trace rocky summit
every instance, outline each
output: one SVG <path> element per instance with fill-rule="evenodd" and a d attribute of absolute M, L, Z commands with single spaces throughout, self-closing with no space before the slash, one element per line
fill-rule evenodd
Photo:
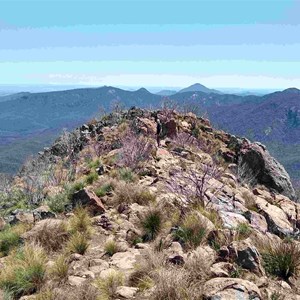
<path fill-rule="evenodd" d="M 133 108 L 127 111 L 118 111 L 105 116 L 100 120 L 93 120 L 72 132 L 65 132 L 53 145 L 26 162 L 18 175 L 11 180 L 2 179 L 0 189 L 0 206 L 1 210 L 0 227 L 0 299 L 75 300 L 135 299 L 140 300 L 263 300 L 300 299 L 299 269 L 300 265 L 300 206 L 289 177 L 283 166 L 271 156 L 265 146 L 212 128 L 210 122 L 191 113 L 181 114 L 169 108 L 153 111 Z"/>

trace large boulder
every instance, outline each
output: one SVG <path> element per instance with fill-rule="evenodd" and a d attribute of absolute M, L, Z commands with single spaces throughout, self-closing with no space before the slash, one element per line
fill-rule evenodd
<path fill-rule="evenodd" d="M 242 165 L 248 167 L 251 172 L 256 176 L 257 182 L 286 196 L 291 199 L 295 199 L 296 197 L 289 175 L 281 164 L 271 156 L 264 146 L 259 143 L 244 143 L 239 153 Z"/>
<path fill-rule="evenodd" d="M 215 278 L 208 281 L 204 284 L 204 288 L 203 299 L 208 300 L 258 300 L 262 299 L 260 293 L 259 288 L 253 283 L 249 281 L 237 278 L 225 278 L 221 277 L 219 278 Z"/>
<path fill-rule="evenodd" d="M 72 201 L 72 203 L 71 201 L 73 207 L 80 206 L 86 207 L 95 215 L 97 214 L 101 214 L 105 212 L 105 209 L 103 204 L 99 197 L 94 193 L 85 189 L 83 189 L 73 194 Z"/>

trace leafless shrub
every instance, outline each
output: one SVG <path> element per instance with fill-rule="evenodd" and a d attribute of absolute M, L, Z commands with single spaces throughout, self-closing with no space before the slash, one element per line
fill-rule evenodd
<path fill-rule="evenodd" d="M 180 171 L 173 175 L 169 181 L 169 186 L 170 191 L 177 194 L 183 203 L 191 203 L 196 205 L 200 205 L 205 207 L 211 202 L 206 195 L 207 191 L 212 187 L 210 181 L 212 179 L 220 179 L 222 174 L 222 170 L 214 163 L 211 165 L 198 165 L 198 169 L 190 169 L 185 171 L 181 169 Z M 220 187 L 214 187 L 214 195 L 221 189 L 221 185 Z"/>
<path fill-rule="evenodd" d="M 182 132 L 178 133 L 174 139 L 173 138 L 174 143 L 180 147 L 184 148 L 188 148 L 192 147 L 201 148 L 201 145 L 200 140 L 199 140 L 190 134 L 185 132 Z"/>
<path fill-rule="evenodd" d="M 28 198 L 30 203 L 28 204 L 38 204 L 44 197 L 44 188 L 49 186 L 55 176 L 54 169 L 55 171 L 55 166 L 50 160 L 46 158 L 40 159 L 29 158 L 25 163 L 21 173 L 23 182 L 23 190 L 25 194 Z"/>
<path fill-rule="evenodd" d="M 154 147 L 150 140 L 143 136 L 138 135 L 131 130 L 128 130 L 121 140 L 122 146 L 120 154 L 120 163 L 124 166 L 131 168 L 132 170 L 137 169 L 142 162 L 147 161 L 150 157 Z"/>
<path fill-rule="evenodd" d="M 177 102 L 174 101 L 166 97 L 162 99 L 161 105 L 161 109 L 159 112 L 159 117 L 163 123 L 165 123 L 172 119 L 176 113 L 178 106 Z"/>

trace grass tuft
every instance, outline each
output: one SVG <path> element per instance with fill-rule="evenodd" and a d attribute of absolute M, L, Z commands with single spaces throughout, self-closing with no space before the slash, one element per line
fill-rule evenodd
<path fill-rule="evenodd" d="M 79 233 L 84 233 L 88 236 L 91 232 L 92 221 L 89 213 L 87 209 L 80 206 L 77 206 L 74 211 L 74 215 L 70 218 L 69 222 L 70 230 L 72 233 L 81 232 Z"/>
<path fill-rule="evenodd" d="M 112 256 L 119 251 L 117 243 L 113 240 L 109 240 L 105 243 L 104 247 L 105 253 L 110 256 Z"/>
<path fill-rule="evenodd" d="M 53 266 L 51 268 L 49 273 L 50 273 L 51 278 L 52 278 L 56 281 L 60 282 L 61 283 L 66 281 L 68 274 L 69 263 L 68 256 L 67 258 L 64 254 L 60 254 L 55 261 Z"/>
<path fill-rule="evenodd" d="M 294 242 L 285 242 L 283 241 L 275 245 L 269 245 L 263 249 L 261 251 L 263 259 L 263 263 L 264 267 L 268 274 L 279 277 L 287 281 L 291 276 L 298 274 L 300 265 L 300 246 Z"/>
<path fill-rule="evenodd" d="M 0 286 L 6 293 L 11 294 L 13 298 L 17 298 L 24 295 L 32 294 L 40 289 L 45 280 L 46 268 L 46 256 L 44 251 L 41 247 L 34 245 L 27 245 L 20 251 L 14 252 L 6 261 L 4 268 L 0 271 Z"/>
<path fill-rule="evenodd" d="M 160 210 L 158 209 L 150 209 L 146 214 L 142 220 L 142 227 L 144 232 L 143 239 L 145 241 L 150 241 L 152 240 L 158 235 L 162 228 L 162 214 Z"/>
<path fill-rule="evenodd" d="M 83 233 L 77 232 L 73 234 L 70 239 L 67 246 L 68 251 L 72 253 L 77 253 L 82 255 L 85 253 L 89 246 L 89 243 L 87 238 Z"/>
<path fill-rule="evenodd" d="M 29 230 L 28 225 L 22 224 L 18 224 L 14 226 L 8 226 L 2 231 L 0 231 L 0 257 L 3 256 L 7 256 L 11 250 L 19 246 L 22 241 L 21 236 L 28 228 Z"/>
<path fill-rule="evenodd" d="M 107 277 L 102 279 L 97 279 L 96 284 L 100 292 L 100 296 L 99 300 L 112 300 L 116 298 L 116 291 L 118 287 L 123 285 L 124 283 L 124 277 L 122 273 L 115 271 L 116 272 L 111 272 Z"/>

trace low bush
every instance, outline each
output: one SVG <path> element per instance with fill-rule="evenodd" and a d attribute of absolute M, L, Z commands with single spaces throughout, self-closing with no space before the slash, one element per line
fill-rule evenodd
<path fill-rule="evenodd" d="M 70 239 L 67 246 L 67 250 L 72 253 L 77 253 L 82 255 L 85 253 L 89 246 L 89 243 L 87 238 L 84 233 L 77 232 L 73 234 Z"/>
<path fill-rule="evenodd" d="M 292 275 L 297 275 L 299 270 L 300 264 L 300 249 L 299 245 L 294 242 L 286 242 L 282 241 L 282 242 L 273 245 L 269 245 L 262 249 L 261 252 L 263 259 L 263 263 L 264 267 L 268 274 L 279 277 L 287 281 Z"/>
<path fill-rule="evenodd" d="M 68 196 L 66 192 L 62 193 L 60 193 L 54 196 L 50 197 L 49 196 L 46 200 L 46 203 L 53 212 L 58 213 L 62 213 L 64 212 L 66 207 L 70 202 Z"/>
<path fill-rule="evenodd" d="M 116 271 L 112 271 L 112 272 L 102 279 L 97 279 L 96 284 L 100 292 L 100 295 L 99 300 L 112 300 L 116 298 L 117 297 L 116 292 L 118 287 L 123 285 L 124 283 L 124 277 L 122 273 Z"/>
<path fill-rule="evenodd" d="M 143 218 L 141 222 L 144 233 L 143 238 L 144 241 L 150 241 L 152 240 L 158 235 L 162 228 L 162 222 L 163 224 L 162 218 L 162 214 L 160 210 L 158 209 L 150 209 Z"/>
<path fill-rule="evenodd" d="M 0 274 L 0 287 L 8 294 L 14 299 L 22 296 L 23 295 L 32 294 L 40 289 L 45 280 L 46 268 L 46 256 L 44 252 L 43 248 L 35 245 L 26 245 L 23 249 L 12 254 L 6 261 L 5 266 L 1 269 Z"/>

